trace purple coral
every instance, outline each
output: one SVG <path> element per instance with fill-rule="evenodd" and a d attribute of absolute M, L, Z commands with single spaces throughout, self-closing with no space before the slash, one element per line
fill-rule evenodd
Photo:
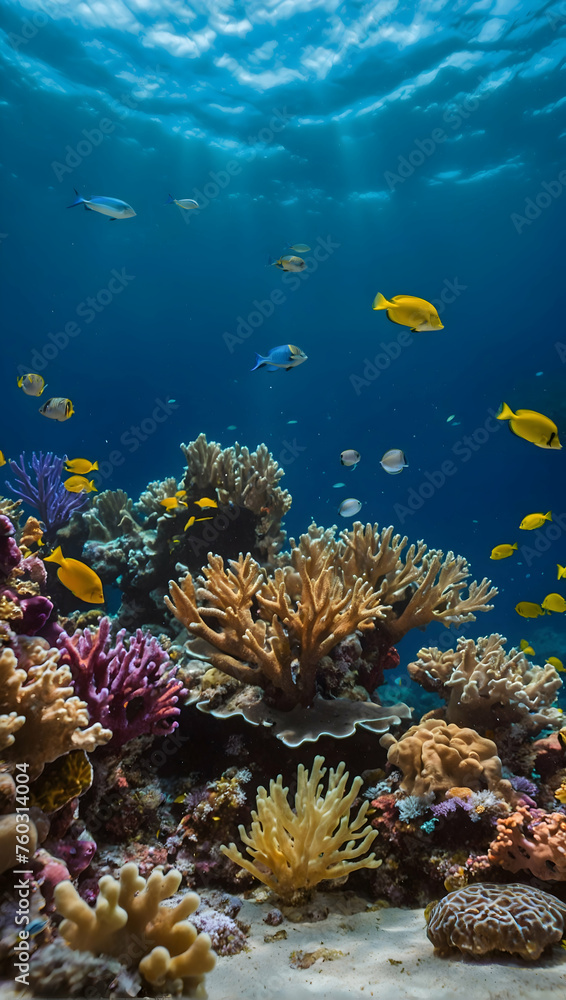
<path fill-rule="evenodd" d="M 8 578 L 15 567 L 19 565 L 22 557 L 15 538 L 15 530 L 9 518 L 5 515 L 0 515 L 0 577 L 4 579 Z"/>
<path fill-rule="evenodd" d="M 76 494 L 67 491 L 62 482 L 65 460 L 50 452 L 37 455 L 34 451 L 31 458 L 31 465 L 37 485 L 33 485 L 30 474 L 26 467 L 25 454 L 20 455 L 20 466 L 14 461 L 10 461 L 10 467 L 16 479 L 16 485 L 6 484 L 13 494 L 37 510 L 40 518 L 46 524 L 46 540 L 52 540 L 57 530 L 67 524 L 73 512 L 83 510 L 89 503 L 88 495 L 83 492 Z"/>
<path fill-rule="evenodd" d="M 176 705 L 180 696 L 186 694 L 181 682 L 175 679 L 176 668 L 156 638 L 139 630 L 125 642 L 126 629 L 118 631 L 115 645 L 110 647 L 110 620 L 103 617 L 97 631 L 85 630 L 70 637 L 64 633 L 57 644 L 63 651 L 62 662 L 70 665 L 76 694 L 87 704 L 91 723 L 99 722 L 114 733 L 108 746 L 115 749 L 142 735 L 169 735 L 179 724 L 172 717 L 179 715 L 180 709 Z"/>

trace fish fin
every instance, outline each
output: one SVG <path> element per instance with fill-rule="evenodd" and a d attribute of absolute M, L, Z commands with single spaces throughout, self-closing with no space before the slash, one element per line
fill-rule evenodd
<path fill-rule="evenodd" d="M 92 471 L 97 470 L 98 472 L 99 468 L 98 461 L 96 461 L 92 466 L 91 472 Z"/>
<path fill-rule="evenodd" d="M 280 370 L 281 366 L 275 365 L 266 365 L 266 370 L 270 372 L 274 372 Z"/>
<path fill-rule="evenodd" d="M 254 367 L 249 371 L 253 371 L 261 367 L 265 364 L 265 359 L 261 355 L 256 352 L 255 357 L 255 362 Z"/>
<path fill-rule="evenodd" d="M 515 417 L 515 415 L 508 405 L 504 402 L 502 402 L 496 414 L 496 418 L 502 420 L 509 420 Z"/>
<path fill-rule="evenodd" d="M 48 561 L 56 563 L 59 565 L 63 565 L 64 557 L 60 546 L 57 546 L 55 550 L 48 556 L 44 557 L 44 562 Z"/>
<path fill-rule="evenodd" d="M 382 294 L 378 292 L 373 301 L 372 306 L 372 310 L 380 310 L 387 309 L 391 304 Z"/>
<path fill-rule="evenodd" d="M 552 518 L 551 511 L 549 511 L 544 515 L 544 519 L 547 520 L 552 521 Z"/>
<path fill-rule="evenodd" d="M 175 199 L 170 195 L 172 194 L 168 194 L 168 200 L 166 203 L 166 204 L 170 204 L 175 202 Z"/>
<path fill-rule="evenodd" d="M 109 220 L 110 222 L 115 221 L 116 221 L 118 220 L 114 217 L 110 217 Z"/>
<path fill-rule="evenodd" d="M 401 325 L 403 326 L 406 325 L 402 323 L 393 318 L 387 310 L 386 315 L 386 316 L 388 320 L 396 325 Z M 412 332 L 416 332 L 414 329 Z"/>
<path fill-rule="evenodd" d="M 511 546 L 511 547 L 513 550 L 517 550 L 518 546 L 517 543 L 513 543 Z"/>
<path fill-rule="evenodd" d="M 74 207 L 82 203 L 84 203 L 84 199 L 79 194 L 78 192 L 75 188 L 74 190 L 76 197 L 75 201 L 74 201 L 68 206 L 67 207 L 69 208 Z M 86 209 L 86 204 L 85 207 Z"/>
<path fill-rule="evenodd" d="M 91 211 L 90 207 L 84 202 L 83 203 L 85 212 L 86 211 Z"/>

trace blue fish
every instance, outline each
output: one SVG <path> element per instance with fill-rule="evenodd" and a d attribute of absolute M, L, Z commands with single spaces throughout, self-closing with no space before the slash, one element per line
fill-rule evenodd
<path fill-rule="evenodd" d="M 109 216 L 111 221 L 122 219 L 130 218 L 136 215 L 132 207 L 123 201 L 114 198 L 103 196 L 94 196 L 88 200 L 79 195 L 75 188 L 76 199 L 68 208 L 83 204 L 86 210 L 97 212 L 104 215 Z"/>
<path fill-rule="evenodd" d="M 275 371 L 278 369 L 283 369 L 288 370 L 299 365 L 308 359 L 306 355 L 300 348 L 293 345 L 281 345 L 270 350 L 266 357 L 256 353 L 256 360 L 251 372 L 261 367 L 266 366 L 266 371 Z"/>

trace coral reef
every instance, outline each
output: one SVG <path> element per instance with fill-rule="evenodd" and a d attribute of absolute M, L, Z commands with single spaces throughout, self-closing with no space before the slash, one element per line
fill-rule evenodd
<path fill-rule="evenodd" d="M 282 776 L 270 782 L 269 794 L 263 786 L 258 787 L 256 811 L 252 812 L 252 824 L 250 834 L 240 825 L 239 834 L 252 860 L 244 857 L 233 843 L 221 851 L 237 864 L 244 868 L 284 899 L 291 900 L 325 880 L 340 878 L 360 868 L 378 868 L 380 863 L 373 854 L 366 854 L 378 833 L 365 823 L 368 803 L 363 803 L 355 817 L 350 819 L 350 810 L 363 782 L 361 778 L 355 778 L 349 791 L 345 791 L 349 775 L 342 762 L 328 773 L 328 790 L 323 794 L 323 779 L 326 773 L 323 756 L 316 756 L 310 775 L 301 763 L 298 768 L 294 811 L 288 803 L 288 788 L 284 788 Z"/>
<path fill-rule="evenodd" d="M 42 772 L 45 764 L 76 748 L 91 751 L 111 738 L 112 733 L 96 722 L 90 726 L 87 705 L 74 693 L 70 668 L 59 664 L 61 652 L 51 647 L 45 639 L 20 637 L 14 640 L 13 648 L 5 647 L 0 653 L 0 749 L 5 760 L 11 763 L 26 762 L 29 766 L 29 775 L 32 780 Z"/>
<path fill-rule="evenodd" d="M 552 707 L 562 683 L 559 674 L 551 664 L 540 667 L 529 661 L 523 652 L 512 649 L 507 653 L 504 647 L 507 640 L 497 633 L 477 640 L 460 638 L 455 650 L 442 651 L 435 647 L 419 649 L 418 660 L 408 664 L 409 675 L 427 690 L 436 692 L 446 701 L 445 718 L 448 723 L 472 726 L 480 731 L 520 723 L 528 733 L 537 735 L 544 728 L 560 728 L 562 716 L 557 707 Z"/>
<path fill-rule="evenodd" d="M 6 514 L 0 514 L 0 623 L 5 634 L 10 631 L 25 635 L 34 635 L 45 627 L 53 611 L 53 604 L 49 599 L 39 593 L 40 585 L 45 583 L 45 573 L 42 562 L 33 555 L 24 558 L 16 538 L 16 526 Z"/>
<path fill-rule="evenodd" d="M 81 898 L 71 882 L 61 882 L 55 889 L 56 908 L 65 917 L 60 926 L 61 935 L 73 949 L 118 958 L 128 968 L 138 970 L 147 982 L 153 985 L 171 984 L 176 980 L 181 980 L 184 997 L 201 996 L 205 973 L 210 972 L 216 963 L 209 936 L 196 930 L 187 919 L 199 906 L 199 897 L 194 893 L 186 893 L 173 907 L 162 904 L 177 892 L 182 878 L 181 873 L 172 868 L 165 876 L 160 868 L 154 869 L 147 880 L 140 876 L 137 865 L 130 862 L 121 868 L 119 881 L 106 875 L 99 882 L 100 892 L 94 910 Z"/>
<path fill-rule="evenodd" d="M 509 952 L 531 961 L 538 959 L 546 947 L 561 940 L 566 929 L 566 904 L 540 889 L 516 883 L 503 886 L 495 884 L 483 883 L 456 890 L 432 906 L 427 916 L 429 939 L 441 953 L 456 948 L 467 955 L 480 957 L 491 952 Z"/>
<path fill-rule="evenodd" d="M 510 782 L 502 778 L 501 764 L 496 745 L 493 741 L 480 736 L 475 730 L 447 724 L 441 720 L 430 719 L 412 727 L 397 740 L 389 733 L 381 737 L 380 744 L 388 749 L 388 762 L 401 770 L 403 776 L 400 786 L 408 795 L 423 797 L 429 795 L 436 797 L 453 788 L 477 791 L 484 787 L 507 799 L 513 799 L 514 793 Z"/>
<path fill-rule="evenodd" d="M 87 704 L 90 720 L 112 731 L 111 746 L 114 750 L 142 735 L 168 735 L 178 726 L 176 719 L 180 711 L 176 703 L 185 693 L 181 682 L 175 679 L 176 668 L 156 638 L 140 631 L 127 639 L 125 628 L 117 633 L 115 645 L 110 645 L 110 620 L 106 617 L 101 620 L 96 633 L 88 629 L 75 632 L 72 637 L 62 634 L 58 642 L 62 652 L 61 662 L 69 666 L 73 680 L 75 692 Z"/>
<path fill-rule="evenodd" d="M 31 459 L 31 473 L 27 471 L 25 455 L 21 454 L 19 466 L 14 460 L 9 463 L 16 482 L 15 486 L 7 485 L 14 495 L 38 511 L 40 520 L 46 525 L 46 537 L 50 542 L 54 540 L 57 530 L 67 524 L 73 513 L 84 509 L 90 503 L 87 493 L 74 493 L 67 491 L 63 485 L 65 459 L 58 457 L 50 452 L 37 454 L 33 452 Z M 32 480 L 32 473 L 35 478 L 35 486 Z"/>
<path fill-rule="evenodd" d="M 566 880 L 566 814 L 559 811 L 548 813 L 540 809 L 534 809 L 520 803 L 515 811 L 509 816 L 497 820 L 497 835 L 489 849 L 489 862 L 512 872 L 528 871 L 541 880 Z"/>

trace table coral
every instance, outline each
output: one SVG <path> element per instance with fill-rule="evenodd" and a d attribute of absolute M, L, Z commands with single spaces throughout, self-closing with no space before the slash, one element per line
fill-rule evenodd
<path fill-rule="evenodd" d="M 42 772 L 45 764 L 76 748 L 91 751 L 111 738 L 112 733 L 96 722 L 90 726 L 87 705 L 74 693 L 70 668 L 59 664 L 61 652 L 50 647 L 46 640 L 21 636 L 14 643 L 14 649 L 6 647 L 0 653 L 0 749 L 4 758 L 10 763 L 25 762 L 29 765 L 29 775 L 32 780 Z"/>
<path fill-rule="evenodd" d="M 408 795 L 425 796 L 432 794 L 437 797 L 454 787 L 464 787 L 477 791 L 485 787 L 505 799 L 513 799 L 514 793 L 510 782 L 502 778 L 501 762 L 494 742 L 481 736 L 472 728 L 464 728 L 435 719 L 430 719 L 411 727 L 398 741 L 389 733 L 381 737 L 380 744 L 388 749 L 388 762 L 402 771 L 403 778 L 399 785 Z"/>
<path fill-rule="evenodd" d="M 550 664 L 540 667 L 530 661 L 523 652 L 515 649 L 505 650 L 506 639 L 497 633 L 476 640 L 459 638 L 456 650 L 441 651 L 438 647 L 421 648 L 418 653 L 418 659 L 408 665 L 409 675 L 427 690 L 437 692 L 446 702 L 445 718 L 450 723 L 471 725 L 481 730 L 519 723 L 530 733 L 537 734 L 544 728 L 560 728 L 562 716 L 559 710 L 552 706 L 562 682 L 556 669 Z"/>
<path fill-rule="evenodd" d="M 82 632 L 76 631 L 71 638 L 63 632 L 58 644 L 62 650 L 62 663 L 69 665 L 77 695 L 86 703 L 91 721 L 99 723 L 112 731 L 111 746 L 115 749 L 143 734 L 168 735 L 177 727 L 176 717 L 181 712 L 176 703 L 185 693 L 181 682 L 175 679 L 176 667 L 155 637 L 137 630 L 135 635 L 126 638 L 126 629 L 119 630 L 114 645 L 110 640 L 110 619 L 105 617 L 94 632 L 87 628 Z"/>
<path fill-rule="evenodd" d="M 466 955 L 481 956 L 496 951 L 517 954 L 528 960 L 537 960 L 546 947 L 561 940 L 566 930 L 566 904 L 540 889 L 517 883 L 505 885 L 481 883 L 456 890 L 432 906 L 427 916 L 428 927 L 427 934 L 436 949 L 443 953 L 455 947 Z"/>
<path fill-rule="evenodd" d="M 323 756 L 316 756 L 310 776 L 302 763 L 298 767 L 296 791 L 293 810 L 288 801 L 288 788 L 284 788 L 282 776 L 270 782 L 269 794 L 262 785 L 257 789 L 257 811 L 252 811 L 252 825 L 249 835 L 242 824 L 239 828 L 240 836 L 252 860 L 244 857 L 234 844 L 222 847 L 221 851 L 234 862 L 247 870 L 281 897 L 291 899 L 327 879 L 340 878 L 360 868 L 377 868 L 380 864 L 374 853 L 366 854 L 378 833 L 365 823 L 369 802 L 365 801 L 354 818 L 350 819 L 350 809 L 363 783 L 360 777 L 354 778 L 350 791 L 345 791 L 349 775 L 343 762 L 329 772 L 327 792 L 323 794 L 323 779 L 326 773 Z"/>
<path fill-rule="evenodd" d="M 515 812 L 509 816 L 497 819 L 497 836 L 491 844 L 488 855 L 490 863 L 499 865 L 508 871 L 515 872 L 526 870 L 541 880 L 566 880 L 566 815 L 559 811 L 553 813 L 519 804 Z"/>
<path fill-rule="evenodd" d="M 181 979 L 183 997 L 206 996 L 203 989 L 204 975 L 215 967 L 215 957 L 208 934 L 198 932 L 186 918 L 196 911 L 200 901 L 197 894 L 188 891 L 174 906 L 163 905 L 163 901 L 173 896 L 179 888 L 182 878 L 181 873 L 173 868 L 165 876 L 160 868 L 155 868 L 147 880 L 140 876 L 137 865 L 130 862 L 121 867 L 119 881 L 108 875 L 99 880 L 100 892 L 93 910 L 81 897 L 70 881 L 62 882 L 55 888 L 55 898 L 58 911 L 65 918 L 60 926 L 60 933 L 72 949 L 118 958 L 125 967 L 138 970 L 153 987 Z"/>

